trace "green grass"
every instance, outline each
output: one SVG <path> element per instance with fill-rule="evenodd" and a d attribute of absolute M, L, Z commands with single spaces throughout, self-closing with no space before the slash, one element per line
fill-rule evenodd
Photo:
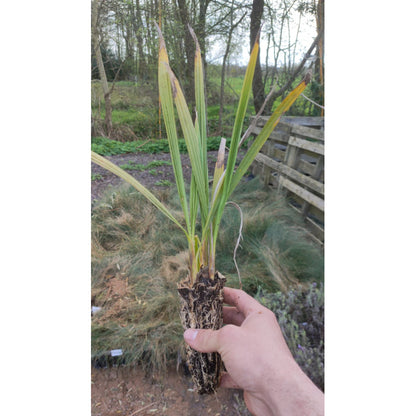
<path fill-rule="evenodd" d="M 157 137 L 159 129 L 158 122 L 158 114 L 157 110 L 151 108 L 140 111 L 137 108 L 131 107 L 120 109 L 113 109 L 112 114 L 112 121 L 114 125 L 123 125 L 127 126 L 139 137 L 147 138 L 150 137 Z M 105 116 L 104 110 L 101 110 L 100 116 L 103 120 Z"/>
<path fill-rule="evenodd" d="M 102 200 L 95 203 L 92 212 L 92 305 L 102 307 L 102 311 L 92 318 L 92 358 L 98 358 L 107 350 L 122 348 L 126 364 L 139 362 L 152 371 L 162 370 L 169 364 L 176 362 L 178 350 L 183 346 L 182 337 L 183 330 L 178 316 L 179 302 L 175 284 L 187 274 L 187 241 L 179 229 L 152 206 L 132 188 L 125 185 L 115 191 L 109 192 Z M 321 249 L 312 242 L 300 226 L 302 220 L 296 214 L 276 192 L 263 187 L 257 179 L 239 184 L 231 199 L 239 204 L 244 214 L 243 239 L 237 253 L 237 260 L 242 277 L 243 289 L 254 295 L 260 287 L 271 292 L 290 287 L 295 283 L 321 282 L 323 278 L 323 255 Z M 240 222 L 236 209 L 231 205 L 226 207 L 217 247 L 217 269 L 227 277 L 227 286 L 238 287 L 239 283 L 233 260 L 233 252 Z M 179 198 L 173 190 L 160 188 L 159 197 L 181 219 Z"/>
<path fill-rule="evenodd" d="M 117 81 L 111 96 L 111 100 L 113 109 L 126 109 L 133 108 L 137 110 L 145 110 L 151 108 L 157 109 L 158 99 L 157 90 L 149 85 L 136 85 L 135 83 L 126 81 Z M 98 107 L 104 108 L 104 99 L 101 84 L 98 82 L 91 82 L 91 103 L 93 109 L 98 109 Z M 110 89 L 113 83 L 109 83 Z"/>
<path fill-rule="evenodd" d="M 113 110 L 112 119 L 114 125 L 128 126 L 138 138 L 149 139 L 158 138 L 159 132 L 158 95 L 155 88 L 150 85 L 138 85 L 133 82 L 125 81 L 117 82 L 111 97 Z M 241 93 L 243 81 L 243 75 L 236 75 L 232 73 L 227 75 L 225 89 L 225 101 L 223 117 L 223 128 L 222 135 L 231 137 L 232 127 L 238 102 L 236 95 Z M 217 130 L 219 106 L 220 68 L 215 68 L 208 65 L 209 80 L 207 117 L 209 132 L 214 135 Z M 301 116 L 320 116 L 320 109 L 307 102 L 303 97 L 299 98 L 286 115 Z M 104 101 L 100 84 L 93 81 L 91 88 L 93 113 L 96 114 L 100 107 L 100 117 L 104 120 Z M 320 87 L 313 82 L 306 87 L 304 94 L 313 99 Z M 248 115 L 255 114 L 253 103 L 250 98 L 248 110 Z M 283 98 L 278 98 L 272 107 L 273 111 L 280 103 Z M 302 77 L 298 77 L 292 84 L 297 85 Z M 245 129 L 249 124 L 247 115 L 245 122 Z M 162 123 L 162 135 L 165 135 L 163 121 Z M 281 83 L 285 82 L 282 78 Z"/>
<path fill-rule="evenodd" d="M 135 170 L 142 171 L 146 169 L 145 165 L 137 163 L 132 163 L 134 162 L 130 161 L 126 164 L 120 165 L 120 169 L 121 168 L 128 171 L 131 170 Z"/>
<path fill-rule="evenodd" d="M 103 156 L 108 156 L 120 154 L 141 152 L 153 154 L 158 153 L 169 153 L 169 147 L 167 139 L 147 140 L 140 140 L 129 142 L 121 142 L 103 137 L 93 137 L 91 140 L 91 150 Z M 209 137 L 207 140 L 207 146 L 208 150 L 218 150 L 221 138 L 219 137 Z M 184 139 L 179 139 L 179 148 L 181 153 L 187 153 L 185 141 Z M 227 147 L 230 143 L 230 139 L 227 139 Z"/>
<path fill-rule="evenodd" d="M 164 165 L 170 166 L 173 164 L 169 161 L 159 160 L 161 161 L 153 161 L 145 165 L 138 163 L 134 163 L 130 161 L 126 164 L 120 165 L 120 169 L 121 168 L 128 171 L 129 170 L 136 170 L 140 171 L 149 170 L 149 172 L 158 172 L 153 168 L 155 167 L 166 166 Z M 151 173 L 154 174 L 156 173 Z"/>
<path fill-rule="evenodd" d="M 156 186 L 166 186 L 171 187 L 169 186 L 174 186 L 174 184 L 168 180 L 160 180 L 155 183 Z"/>
<path fill-rule="evenodd" d="M 146 169 L 152 168 L 154 167 L 158 167 L 167 165 L 168 166 L 172 166 L 172 163 L 169 161 L 160 160 L 156 160 L 149 163 L 146 167 Z"/>

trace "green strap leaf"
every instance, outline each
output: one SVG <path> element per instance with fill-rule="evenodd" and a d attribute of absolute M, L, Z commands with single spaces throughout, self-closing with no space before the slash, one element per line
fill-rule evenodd
<path fill-rule="evenodd" d="M 283 100 L 270 117 L 259 134 L 253 142 L 245 155 L 238 168 L 233 176 L 231 184 L 227 195 L 227 199 L 229 197 L 248 169 L 268 138 L 279 122 L 281 117 L 291 106 L 305 89 L 309 79 L 308 74 L 295 89 Z"/>
<path fill-rule="evenodd" d="M 192 234 L 191 228 L 195 229 L 195 225 L 190 218 L 188 208 L 181 159 L 179 149 L 174 110 L 170 78 L 167 67 L 169 63 L 168 57 L 164 40 L 159 27 L 157 26 L 159 34 L 159 48 L 158 71 L 158 80 L 162 111 L 167 134 L 168 141 L 172 163 L 176 184 L 181 205 L 189 234 Z"/>
<path fill-rule="evenodd" d="M 242 130 L 251 91 L 252 82 L 259 49 L 259 34 L 258 34 L 250 55 L 249 63 L 247 67 L 242 89 L 231 139 L 230 150 L 228 157 L 226 171 L 227 169 L 224 186 L 225 190 L 225 196 L 227 197 L 229 193 L 229 189 L 234 170 Z"/>
<path fill-rule="evenodd" d="M 200 143 L 201 159 L 202 165 L 204 172 L 206 187 L 205 191 L 208 196 L 208 174 L 207 151 L 207 129 L 206 110 L 205 93 L 204 72 L 200 47 L 198 40 L 192 28 L 188 25 L 189 30 L 194 40 L 196 47 L 194 61 L 194 75 L 195 91 L 196 113 L 196 119 L 198 122 L 198 127 Z"/>
<path fill-rule="evenodd" d="M 145 197 L 157 208 L 167 217 L 179 227 L 185 234 L 188 239 L 188 234 L 179 222 L 171 213 L 165 205 L 157 199 L 158 198 L 132 176 L 119 167 L 100 155 L 92 151 L 91 154 L 91 160 L 98 165 L 120 177 L 121 178 L 131 185 Z"/>
<path fill-rule="evenodd" d="M 235 120 L 231 141 L 230 150 L 227 161 L 224 182 L 222 189 L 221 197 L 215 205 L 211 209 L 215 214 L 217 218 L 221 219 L 228 197 L 232 178 L 234 173 L 234 169 L 237 156 L 240 138 L 250 95 L 253 77 L 259 49 L 259 34 L 258 34 L 250 55 L 249 63 L 247 67 Z M 220 221 L 213 221 L 213 239 L 215 244 L 219 229 Z"/>
<path fill-rule="evenodd" d="M 174 101 L 177 109 L 181 127 L 183 132 L 191 163 L 193 176 L 194 174 L 200 204 L 201 222 L 205 223 L 208 212 L 209 201 L 208 200 L 208 186 L 204 172 L 200 155 L 201 155 L 199 136 L 195 129 L 186 101 L 178 81 L 172 71 L 168 68 L 171 81 Z"/>

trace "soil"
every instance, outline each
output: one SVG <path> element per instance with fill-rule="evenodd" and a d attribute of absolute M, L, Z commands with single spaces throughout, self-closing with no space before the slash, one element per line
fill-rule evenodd
<path fill-rule="evenodd" d="M 128 172 L 143 185 L 149 189 L 154 190 L 158 189 L 160 190 L 175 186 L 175 180 L 172 166 L 168 165 L 163 165 L 142 171 L 136 170 L 128 170 Z M 93 163 L 91 165 L 91 176 L 98 179 L 91 180 L 91 198 L 92 202 L 101 198 L 108 189 L 115 188 L 125 183 L 122 179 Z M 154 161 L 171 161 L 169 153 L 160 153 L 154 154 L 139 153 L 135 154 L 125 154 L 105 157 L 118 166 L 129 163 L 145 165 L 145 166 Z M 181 157 L 184 177 L 186 182 L 190 184 L 191 168 L 188 155 L 182 154 Z M 210 151 L 207 158 L 208 162 L 209 175 L 213 176 L 217 155 L 217 151 Z M 161 181 L 169 181 L 172 185 L 166 185 L 156 184 Z M 241 160 L 242 152 L 238 155 L 237 163 Z"/>
<path fill-rule="evenodd" d="M 140 415 L 189 416 L 201 416 L 205 415 L 214 416 L 249 416 L 250 414 L 245 407 L 241 391 L 229 389 L 219 389 L 215 395 L 199 395 L 193 385 L 191 378 L 179 373 L 174 369 L 170 369 L 167 374 L 159 379 L 155 379 L 145 374 L 141 367 L 116 367 L 104 369 L 98 369 L 92 368 L 91 416 L 113 416 L 118 415 L 127 416 Z"/>
<path fill-rule="evenodd" d="M 164 376 L 148 375 L 140 366 L 126 367 L 98 368 L 92 367 L 91 380 L 91 416 L 131 416 L 135 415 L 196 416 L 208 415 L 213 416 L 250 416 L 245 406 L 241 390 L 219 389 L 217 393 L 209 395 L 199 395 L 196 390 L 190 377 L 183 374 L 183 370 L 169 369 Z M 116 188 L 125 182 L 121 179 L 92 162 L 91 174 L 98 178 L 91 181 L 91 201 L 99 200 L 109 189 Z M 127 171 L 149 189 L 166 189 L 169 185 L 159 186 L 157 182 L 163 180 L 169 181 L 174 186 L 175 181 L 172 166 L 168 165 L 156 166 L 153 171 L 147 170 L 142 171 L 132 170 Z M 156 160 L 170 161 L 170 155 L 166 153 L 152 154 L 139 153 L 110 156 L 106 157 L 118 166 L 131 162 L 145 165 Z M 188 155 L 181 155 L 185 181 L 190 182 L 191 170 Z M 209 175 L 212 175 L 215 165 L 217 152 L 208 152 Z"/>

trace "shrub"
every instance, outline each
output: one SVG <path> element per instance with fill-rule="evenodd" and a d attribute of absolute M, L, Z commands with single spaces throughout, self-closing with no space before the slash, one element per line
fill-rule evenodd
<path fill-rule="evenodd" d="M 273 293 L 269 293 L 260 289 L 256 295 L 256 299 L 265 306 L 274 312 L 276 316 L 288 346 L 296 361 L 302 369 L 319 388 L 324 390 L 324 291 L 322 285 L 318 285 L 314 283 L 302 289 L 291 289 L 285 294 L 281 292 Z"/>

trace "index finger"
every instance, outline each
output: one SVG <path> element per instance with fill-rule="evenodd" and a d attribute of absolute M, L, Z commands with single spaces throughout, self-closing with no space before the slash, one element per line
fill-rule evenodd
<path fill-rule="evenodd" d="M 242 290 L 229 288 L 224 286 L 224 302 L 232 306 L 235 306 L 239 312 L 243 314 L 245 318 L 251 313 L 259 311 L 264 307 L 252 297 Z"/>

